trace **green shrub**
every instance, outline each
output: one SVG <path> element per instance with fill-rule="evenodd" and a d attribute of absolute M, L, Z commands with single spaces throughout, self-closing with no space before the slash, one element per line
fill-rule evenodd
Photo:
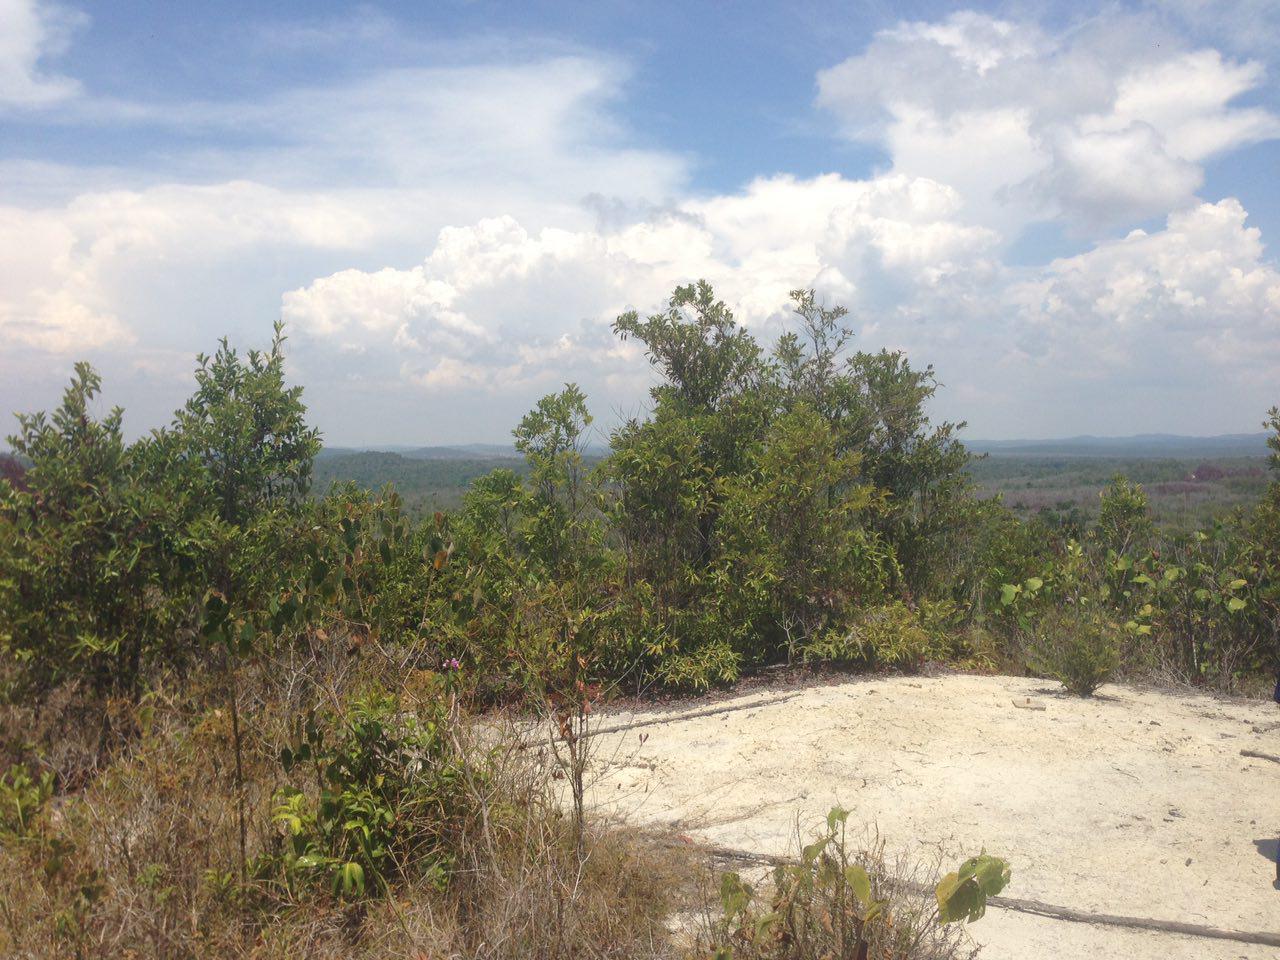
<path fill-rule="evenodd" d="M 1028 662 L 1032 669 L 1060 681 L 1068 691 L 1079 696 L 1090 696 L 1100 686 L 1109 680 L 1120 664 L 1120 643 L 1122 628 L 1094 606 L 1082 605 L 1078 608 L 1053 608 L 1040 617 L 1033 628 L 1028 651 Z"/>
<path fill-rule="evenodd" d="M 803 653 L 805 661 L 828 661 L 917 670 L 925 661 L 945 657 L 949 649 L 949 642 L 944 632 L 927 627 L 917 612 L 900 600 L 863 610 L 850 628 L 827 631 L 806 646 Z"/>
<path fill-rule="evenodd" d="M 376 692 L 351 704 L 327 734 L 311 718 L 302 724 L 296 744 L 281 751 L 284 770 L 309 769 L 317 786 L 312 790 L 289 787 L 277 792 L 274 820 L 282 829 L 279 850 L 260 859 L 255 871 L 259 876 L 279 878 L 290 892 L 315 881 L 326 885 L 334 896 L 352 899 L 383 892 L 397 879 L 424 879 L 441 886 L 448 878 L 456 836 L 465 820 L 463 765 L 450 734 L 451 723 L 444 697 L 427 698 L 425 713 L 408 714 L 396 696 Z"/>
<path fill-rule="evenodd" d="M 926 960 L 970 956 L 975 952 L 953 925 L 982 917 L 988 899 L 1008 884 L 1011 875 L 1005 861 L 985 855 L 972 858 L 936 884 L 932 897 L 907 878 L 894 876 L 879 850 L 859 852 L 850 844 L 846 831 L 847 812 L 837 807 L 827 815 L 826 830 L 802 848 L 798 862 L 778 866 L 773 873 L 772 894 L 765 905 L 758 901 L 754 890 L 735 873 L 723 874 L 720 887 L 721 915 L 712 919 L 702 944 L 714 960 L 824 960 L 828 958 L 877 958 L 881 960 Z"/>
<path fill-rule="evenodd" d="M 0 776 L 0 840 L 7 836 L 21 838 L 27 836 L 31 832 L 35 820 L 53 794 L 54 775 L 47 771 L 35 776 L 24 765 L 14 765 L 4 774 Z"/>
<path fill-rule="evenodd" d="M 67 680 L 80 680 L 97 692 L 120 691 L 137 695 L 143 673 L 155 662 L 170 662 L 180 657 L 193 603 L 187 577 L 198 540 L 185 531 L 193 507 L 169 438 L 156 435 L 128 445 L 123 439 L 121 410 L 115 409 L 100 421 L 89 410 L 100 389 L 100 377 L 81 362 L 56 411 L 19 416 L 20 432 L 8 442 L 31 463 L 22 488 L 0 483 L 0 653 L 16 665 L 23 684 L 38 695 Z"/>
<path fill-rule="evenodd" d="M 706 691 L 712 687 L 731 684 L 739 678 L 741 670 L 741 655 L 728 643 L 721 641 L 713 641 L 690 650 L 678 650 L 661 657 L 654 671 L 654 676 L 663 686 L 678 690 Z"/>
<path fill-rule="evenodd" d="M 1133 483 L 1124 475 L 1117 475 L 1100 494 L 1100 509 L 1099 518 L 1095 532 L 1098 539 L 1104 547 L 1119 554 L 1144 551 L 1152 534 L 1153 526 L 1149 514 L 1148 498 L 1141 485 Z"/>

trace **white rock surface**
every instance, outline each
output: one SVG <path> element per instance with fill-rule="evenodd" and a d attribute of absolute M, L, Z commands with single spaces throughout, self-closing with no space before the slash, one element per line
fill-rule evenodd
<path fill-rule="evenodd" d="M 1280 931 L 1280 890 L 1275 887 L 1274 849 L 1280 830 L 1280 764 L 1240 757 L 1242 747 L 1280 754 L 1280 711 L 1274 705 L 1107 685 L 1093 700 L 1058 695 L 1050 682 L 1021 678 L 954 675 L 942 677 L 879 677 L 789 691 L 743 693 L 740 703 L 760 702 L 752 709 L 688 718 L 699 706 L 600 717 L 603 726 L 665 715 L 667 722 L 598 737 L 592 795 L 594 806 L 631 822 L 671 824 L 698 840 L 781 855 L 792 849 L 797 823 L 814 824 L 837 802 L 852 811 L 849 824 L 880 832 L 889 847 L 928 862 L 942 850 L 949 865 L 983 849 L 1010 860 L 1014 880 L 1006 894 L 1087 911 L 1140 916 L 1254 931 Z M 1114 957 L 1156 960 L 1277 957 L 1274 948 L 1067 922 L 992 909 L 971 931 L 989 960 Z M 1029 699 L 1045 710 L 1016 709 L 1011 701 Z"/>

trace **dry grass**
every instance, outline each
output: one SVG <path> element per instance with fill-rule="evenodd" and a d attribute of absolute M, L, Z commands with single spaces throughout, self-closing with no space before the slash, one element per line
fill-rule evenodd
<path fill-rule="evenodd" d="M 470 819 L 454 840 L 454 873 L 444 890 L 430 883 L 400 884 L 390 895 L 346 903 L 321 889 L 283 898 L 277 885 L 239 882 L 238 834 L 228 711 L 216 705 L 224 692 L 213 682 L 196 697 L 153 696 L 140 708 L 78 728 L 68 722 L 70 708 L 7 709 L 1 717 L 8 763 L 41 757 L 63 783 L 81 785 L 48 803 L 27 835 L 0 841 L 0 956 L 22 958 L 225 958 L 320 957 L 638 958 L 674 956 L 666 921 L 676 904 L 683 869 L 669 848 L 638 836 L 589 827 L 579 856 L 573 826 L 557 805 L 550 771 L 488 727 L 484 742 L 469 742 L 465 722 L 454 732 L 467 759 Z M 250 855 L 269 849 L 279 828 L 271 822 L 271 797 L 283 778 L 275 753 L 289 736 L 290 718 L 321 701 L 341 699 L 382 672 L 376 665 L 337 666 L 310 655 L 243 674 L 239 680 L 242 717 L 250 732 L 245 758 Z M 104 739 L 99 728 L 134 731 L 126 746 L 116 732 Z"/>
<path fill-rule="evenodd" d="M 332 958 L 555 960 L 559 958 L 659 960 L 704 956 L 707 942 L 688 918 L 714 916 L 719 894 L 705 861 L 665 838 L 588 822 L 580 844 L 575 818 L 565 807 L 564 771 L 546 751 L 526 750 L 527 721 L 506 729 L 491 716 L 481 725 L 459 718 L 450 733 L 465 764 L 466 817 L 452 840 L 449 882 L 433 883 L 406 869 L 387 895 L 344 901 L 322 886 L 293 891 L 262 877 L 241 881 L 227 677 L 212 675 L 162 685 L 140 705 L 87 703 L 74 691 L 62 691 L 39 708 L 0 707 L 1 760 L 55 772 L 60 788 L 23 835 L 0 836 L 0 956 L 29 960 L 159 958 L 178 960 Z M 272 821 L 273 795 L 286 779 L 277 757 L 300 715 L 325 706 L 338 706 L 370 684 L 393 684 L 411 710 L 418 683 L 375 657 L 362 658 L 329 648 L 290 652 L 239 672 L 235 685 L 246 738 L 244 757 L 249 858 L 280 847 L 280 827 Z M 875 857 L 863 857 L 900 918 L 925 914 L 906 899 L 913 888 L 888 878 L 904 875 Z M 910 949 L 882 955 L 913 959 L 963 956 L 956 943 L 931 929 Z"/>

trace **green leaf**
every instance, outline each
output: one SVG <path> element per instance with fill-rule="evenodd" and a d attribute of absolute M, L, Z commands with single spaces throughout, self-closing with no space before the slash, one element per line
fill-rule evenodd
<path fill-rule="evenodd" d="M 802 850 L 802 862 L 807 866 L 811 866 L 823 852 L 828 844 L 830 838 L 824 838 L 806 846 Z"/>
<path fill-rule="evenodd" d="M 985 896 L 995 896 L 1007 885 L 1011 877 L 1011 872 L 1006 862 L 999 858 L 982 855 L 973 860 L 972 876 L 977 880 Z"/>
<path fill-rule="evenodd" d="M 348 862 L 342 865 L 339 874 L 342 892 L 360 897 L 365 892 L 365 873 L 363 868 L 360 864 L 353 862 Z"/>
<path fill-rule="evenodd" d="M 981 918 L 985 912 L 987 898 L 1000 892 L 1010 881 L 1010 870 L 1006 862 L 1001 859 L 983 854 L 965 861 L 958 872 L 949 874 L 940 881 L 935 889 L 940 919 L 945 923 L 967 920 L 971 922 Z"/>
<path fill-rule="evenodd" d="M 722 874 L 720 892 L 722 905 L 725 919 L 730 922 L 748 906 L 752 895 L 752 891 L 750 886 L 742 882 L 738 874 L 733 872 Z"/>
<path fill-rule="evenodd" d="M 858 864 L 852 864 L 845 868 L 845 878 L 852 891 L 864 907 L 870 907 L 872 900 L 872 896 L 870 879 L 865 868 Z"/>
<path fill-rule="evenodd" d="M 834 832 L 837 824 L 842 824 L 846 822 L 850 812 L 839 806 L 834 806 L 829 812 L 827 816 L 827 821 L 828 829 Z"/>
<path fill-rule="evenodd" d="M 1237 612 L 1245 608 L 1247 604 L 1245 600 L 1241 598 L 1233 597 L 1228 600 L 1226 605 L 1228 610 L 1232 612 Z"/>
<path fill-rule="evenodd" d="M 951 923 L 973 917 L 974 911 L 981 907 L 979 900 L 981 891 L 977 883 L 970 878 L 962 880 L 956 872 L 945 875 L 938 883 L 935 889 L 935 893 L 938 905 L 939 916 L 943 923 Z"/>

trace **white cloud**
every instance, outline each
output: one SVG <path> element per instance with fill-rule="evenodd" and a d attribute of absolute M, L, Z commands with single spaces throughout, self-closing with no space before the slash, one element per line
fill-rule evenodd
<path fill-rule="evenodd" d="M 220 263 L 233 263 L 265 248 L 314 248 L 353 251 L 369 241 L 373 226 L 357 207 L 323 195 L 286 194 L 258 184 L 235 182 L 208 187 L 169 185 L 142 191 L 119 190 L 85 194 L 61 209 L 32 210 L 0 206 L 0 259 L 7 267 L 0 289 L 0 338 L 58 355 L 131 346 L 142 332 L 154 336 L 158 324 L 173 323 L 174 317 L 153 317 L 150 323 L 129 322 L 122 315 L 122 307 L 156 289 L 166 277 L 176 281 Z"/>
<path fill-rule="evenodd" d="M 1065 214 L 1086 225 L 1137 221 L 1191 202 L 1203 179 L 1203 162 L 1219 153 L 1280 136 L 1280 118 L 1263 108 L 1232 106 L 1233 100 L 1263 83 L 1264 71 L 1260 63 L 1230 61 L 1214 50 L 1188 49 L 1168 35 L 1158 44 L 1149 23 L 1116 14 L 1051 38 L 1034 26 L 961 11 L 938 23 L 907 23 L 879 34 L 865 51 L 819 74 L 819 103 L 837 116 L 848 136 L 885 144 L 896 172 L 932 178 L 957 188 L 966 199 L 966 213 L 1003 230 L 1011 240 L 1025 223 Z"/>
<path fill-rule="evenodd" d="M 406 270 L 342 271 L 285 295 L 282 313 L 317 352 L 333 346 L 346 355 L 357 354 L 430 393 L 464 386 L 499 394 L 521 389 L 521 403 L 536 397 L 535 387 L 575 378 L 594 386 L 630 371 L 633 388 L 643 380 L 634 350 L 616 343 L 607 325 L 625 309 L 656 309 L 677 284 L 708 278 L 745 324 L 770 337 L 787 311 L 790 290 L 813 285 L 855 307 L 901 306 L 902 293 L 916 306 L 961 290 L 994 269 L 986 257 L 994 238 L 990 231 L 956 221 L 957 195 L 939 184 L 896 176 L 860 182 L 829 175 L 808 180 L 780 177 L 756 181 L 741 193 L 692 201 L 630 224 L 576 231 L 547 228 L 532 233 L 511 217 L 486 220 L 466 228 L 446 228 L 422 264 Z M 901 335 L 890 316 L 886 334 Z"/>
<path fill-rule="evenodd" d="M 1130 376 L 1146 380 L 1182 371 L 1259 380 L 1271 378 L 1280 366 L 1280 272 L 1265 258 L 1259 230 L 1246 227 L 1246 212 L 1236 199 L 1227 199 L 1170 214 L 1165 230 L 1149 234 L 1141 230 L 1080 255 L 1053 261 L 1036 279 L 1012 286 L 1008 297 L 1018 308 L 1018 346 L 1039 365 L 1052 367 L 1057 374 L 1094 380 Z"/>
<path fill-rule="evenodd" d="M 55 218 L 34 216 L 24 211 L 0 208 L 0 262 L 4 262 L 9 281 L 0 286 L 0 336 L 6 343 L 57 353 L 95 349 L 114 344 L 127 344 L 132 338 L 110 309 L 93 280 L 75 264 L 75 234 Z"/>
<path fill-rule="evenodd" d="M 0 95 L 0 106 L 37 107 L 68 99 L 79 92 L 79 84 L 74 79 L 42 70 L 41 60 L 64 50 L 70 33 L 83 22 L 83 16 L 37 0 L 0 0 Z"/>
<path fill-rule="evenodd" d="M 862 347 L 897 346 L 944 375 L 943 412 L 973 417 L 989 433 L 1072 431 L 1111 415 L 1118 399 L 1151 390 L 1186 402 L 1206 376 L 1233 383 L 1199 406 L 1207 431 L 1261 405 L 1280 360 L 1277 274 L 1237 200 L 1200 201 L 1206 161 L 1280 132 L 1268 109 L 1234 104 L 1265 82 L 1261 65 L 1143 32 L 1122 15 L 1049 36 L 1035 25 L 961 12 L 934 23 L 905 23 L 877 35 L 863 52 L 819 75 L 820 103 L 835 114 L 845 135 L 885 146 L 891 163 L 877 176 L 764 177 L 736 190 L 693 195 L 680 153 L 639 147 L 617 117 L 628 70 L 607 56 L 524 54 L 471 64 L 354 71 L 343 81 L 228 103 L 104 104 L 83 95 L 62 109 L 60 123 L 94 112 L 95 123 L 177 135 L 196 147 L 169 157 L 162 171 L 139 163 L 125 170 L 7 161 L 0 178 L 0 400 L 29 407 L 31 386 L 61 376 L 70 358 L 90 353 L 131 407 L 133 388 L 158 422 L 180 400 L 190 356 L 224 332 L 259 343 L 279 310 L 295 335 L 291 357 L 319 421 L 345 440 L 458 439 L 499 436 L 540 394 L 568 379 L 581 381 L 597 406 L 641 403 L 649 374 L 635 344 L 620 344 L 608 327 L 620 311 L 657 309 L 675 285 L 705 276 L 747 325 L 768 341 L 782 328 L 790 289 L 810 286 L 851 308 Z M 14 101 L 12 76 L 26 77 L 26 104 L 75 96 L 75 86 L 38 69 L 57 41 L 46 25 L 0 41 L 0 100 Z M 1073 225 L 1085 252 L 1036 268 L 1005 263 L 1007 247 L 1030 224 L 1051 217 Z M 1165 228 L 1106 240 L 1117 223 L 1167 216 Z M 332 40 L 304 31 L 295 42 L 314 46 Z M 424 411 L 448 413 L 423 428 Z"/>
<path fill-rule="evenodd" d="M 76 169 L 39 169 L 31 204 L 15 189 L 9 207 L 0 206 L 0 243 L 32 260 L 32 269 L 7 270 L 0 282 L 0 333 L 53 352 L 103 347 L 158 337 L 167 346 L 193 350 L 210 340 L 207 325 L 188 315 L 181 320 L 204 331 L 176 329 L 169 309 L 191 310 L 178 291 L 186 283 L 198 305 L 213 273 L 222 278 L 219 293 L 232 301 L 266 272 L 286 289 L 323 271 L 335 256 L 358 263 L 421 248 L 421 238 L 449 225 L 492 215 L 515 215 L 535 224 L 587 225 L 593 218 L 582 202 L 588 194 L 642 196 L 662 200 L 683 182 L 684 161 L 664 153 L 633 149 L 607 111 L 622 72 L 609 60 L 560 57 L 520 64 L 385 71 L 333 88 L 294 91 L 253 103 L 158 110 L 152 120 L 192 129 L 201 124 L 263 141 L 229 155 L 200 154 L 201 165 L 240 170 L 247 176 L 199 185 L 176 182 L 75 192 Z M 32 232 L 59 238 L 55 248 L 28 244 Z M 66 334 L 78 326 L 94 325 L 97 335 L 84 339 Z M 278 284 L 258 304 L 279 304 Z M 62 203 L 48 202 L 62 191 L 70 194 Z"/>
<path fill-rule="evenodd" d="M 444 231 L 423 264 L 407 270 L 343 271 L 285 295 L 284 313 L 303 340 L 304 363 L 338 348 L 420 392 L 426 401 L 495 404 L 511 419 L 546 390 L 569 378 L 616 403 L 638 403 L 645 383 L 637 354 L 611 337 L 608 324 L 626 308 L 657 309 L 675 284 L 706 276 L 745 323 L 767 341 L 782 328 L 790 288 L 816 286 L 827 298 L 850 306 L 862 347 L 902 347 L 918 362 L 939 362 L 946 380 L 964 389 L 944 398 L 944 410 L 969 409 L 991 430 L 1027 431 L 1029 415 L 1068 431 L 1081 410 L 1118 424 L 1117 397 L 1229 378 L 1236 387 L 1216 390 L 1204 409 L 1217 418 L 1258 403 L 1280 363 L 1280 278 L 1238 201 L 1230 199 L 1173 213 L 1163 231 L 1139 232 L 1040 268 L 1009 268 L 993 257 L 994 234 L 958 220 L 955 192 L 931 181 L 892 176 L 862 182 L 829 176 L 805 180 L 782 177 L 758 181 L 742 193 L 686 203 L 661 215 L 609 230 L 529 232 L 508 217 Z M 1133 430 L 1145 429 L 1142 409 L 1127 410 Z M 1053 408 L 1041 411 L 1025 399 L 1035 394 Z M 1080 391 L 1083 383 L 1107 384 L 1109 389 Z"/>

